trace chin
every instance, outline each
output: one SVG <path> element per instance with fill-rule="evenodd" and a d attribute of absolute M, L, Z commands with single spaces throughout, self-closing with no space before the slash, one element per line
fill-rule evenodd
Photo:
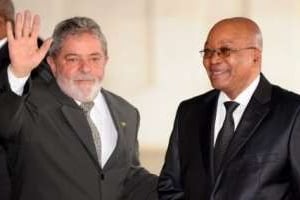
<path fill-rule="evenodd" d="M 217 81 L 211 81 L 211 84 L 213 88 L 218 89 L 222 89 L 224 86 L 225 85 Z"/>
<path fill-rule="evenodd" d="M 59 81 L 58 80 L 58 84 L 63 92 L 70 97 L 78 101 L 83 102 L 93 101 L 99 92 L 100 92 L 101 86 L 100 84 L 96 84 L 91 87 L 87 88 L 83 88 L 79 87 L 75 84 L 71 83 L 67 83 L 69 84 Z"/>
<path fill-rule="evenodd" d="M 212 87 L 219 90 L 226 89 L 230 84 L 230 80 L 228 79 L 223 79 L 219 78 L 221 79 L 211 79 L 211 83 Z"/>
<path fill-rule="evenodd" d="M 85 90 L 77 88 L 73 88 L 74 90 L 72 92 L 72 97 L 75 99 L 81 101 L 79 102 L 84 102 L 93 101 L 96 97 L 100 91 L 100 87 L 93 86 L 92 88 L 86 89 Z"/>

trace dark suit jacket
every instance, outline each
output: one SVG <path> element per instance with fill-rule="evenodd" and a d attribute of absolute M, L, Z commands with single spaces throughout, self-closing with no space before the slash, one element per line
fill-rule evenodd
<path fill-rule="evenodd" d="M 17 200 L 106 200 L 129 199 L 134 200 L 145 199 L 156 200 L 156 176 L 152 175 L 139 165 L 137 135 L 139 123 L 139 115 L 137 110 L 123 99 L 105 90 L 101 90 L 108 105 L 118 133 L 118 139 L 116 148 L 103 169 L 99 166 L 93 141 L 87 121 L 82 111 L 76 103 L 59 89 L 54 79 L 46 81 L 42 78 L 37 77 L 25 87 L 25 95 L 21 97 L 15 95 L 5 87 L 0 97 L 0 108 L 1 112 L 0 121 L 0 135 L 7 147 L 8 161 L 12 185 L 12 199 Z M 147 181 L 141 183 L 142 179 Z"/>
<path fill-rule="evenodd" d="M 6 157 L 4 145 L 4 141 L 0 139 L 0 199 L 3 200 L 9 200 L 10 188 L 10 181 L 8 172 L 7 167 Z M 4 80 L 5 78 L 6 68 L 10 62 L 8 51 L 7 43 L 1 48 L 0 49 L 0 88 L 3 88 L 6 81 Z M 1 90 L 0 92 L 1 94 Z"/>
<path fill-rule="evenodd" d="M 207 93 L 181 103 L 178 109 L 172 134 L 166 156 L 164 165 L 159 178 L 158 189 L 160 200 L 177 200 L 181 199 L 190 200 L 293 200 L 300 199 L 300 97 L 297 95 L 270 84 L 262 75 L 261 80 L 248 105 L 236 130 L 235 135 L 225 156 L 225 161 L 222 165 L 219 174 L 213 174 L 213 131 L 218 96 L 220 91 L 214 90 Z"/>
<path fill-rule="evenodd" d="M 10 180 L 7 167 L 7 157 L 5 152 L 7 148 L 6 147 L 5 143 L 0 137 L 0 199 L 3 200 L 9 200 L 10 198 L 10 193 L 11 189 Z M 5 43 L 0 49 L 0 95 L 1 95 L 3 91 L 8 89 L 9 87 L 7 84 L 7 67 L 10 63 L 10 61 L 8 49 L 8 43 Z M 39 67 L 34 70 L 33 71 L 31 75 L 33 79 L 37 77 L 42 77 L 47 80 L 50 80 L 52 77 L 49 66 L 48 67 L 47 63 L 45 58 L 41 63 Z M 42 40 L 39 37 L 38 42 L 39 47 L 42 43 Z"/>

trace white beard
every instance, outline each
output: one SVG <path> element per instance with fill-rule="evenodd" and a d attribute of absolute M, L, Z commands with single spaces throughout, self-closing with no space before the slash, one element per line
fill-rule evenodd
<path fill-rule="evenodd" d="M 93 101 L 97 95 L 100 91 L 101 87 L 101 81 L 97 79 L 96 81 L 94 77 L 92 78 L 89 77 L 85 79 L 91 79 L 95 80 L 94 84 L 90 87 L 89 91 L 85 90 L 84 90 L 76 85 L 74 80 L 67 79 L 62 76 L 59 75 L 61 74 L 56 74 L 56 80 L 60 88 L 65 94 L 74 99 L 81 102 L 86 102 Z"/>

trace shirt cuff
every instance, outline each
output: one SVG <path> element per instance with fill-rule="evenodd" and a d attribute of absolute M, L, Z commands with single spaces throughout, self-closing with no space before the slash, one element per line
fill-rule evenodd
<path fill-rule="evenodd" d="M 11 69 L 11 65 L 9 65 L 7 69 L 8 79 L 10 86 L 11 90 L 16 94 L 20 96 L 22 96 L 25 84 L 28 79 L 30 75 L 23 77 L 19 78 L 14 75 Z"/>

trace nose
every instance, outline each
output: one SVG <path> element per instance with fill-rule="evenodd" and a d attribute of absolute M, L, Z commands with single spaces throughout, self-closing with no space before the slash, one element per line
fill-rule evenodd
<path fill-rule="evenodd" d="M 81 71 L 85 73 L 89 73 L 91 70 L 91 65 L 90 64 L 87 60 L 83 59 L 81 61 Z"/>

